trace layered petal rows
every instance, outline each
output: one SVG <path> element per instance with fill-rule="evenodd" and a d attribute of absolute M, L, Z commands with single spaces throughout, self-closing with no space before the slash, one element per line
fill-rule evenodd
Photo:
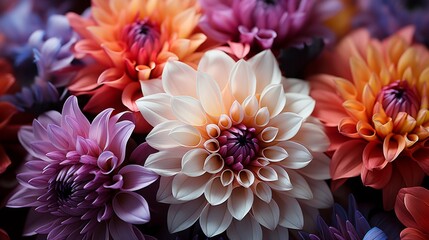
<path fill-rule="evenodd" d="M 315 102 L 308 94 L 309 86 L 301 80 L 282 78 L 279 68 L 274 63 L 275 59 L 270 51 L 264 51 L 247 61 L 243 60 L 236 62 L 223 52 L 213 50 L 207 52 L 201 60 L 196 71 L 186 64 L 176 61 L 167 62 L 162 78 L 162 84 L 165 92 L 146 96 L 136 102 L 142 114 L 154 128 L 146 138 L 148 144 L 160 151 L 148 157 L 145 166 L 162 176 L 157 196 L 158 201 L 171 204 L 168 213 L 168 227 L 171 232 L 176 232 L 186 229 L 198 221 L 205 235 L 211 237 L 226 231 L 228 236 L 233 239 L 259 239 L 263 236 L 268 237 L 278 234 L 287 238 L 289 229 L 301 229 L 304 224 L 304 208 L 328 208 L 333 200 L 327 185 L 323 180 L 329 178 L 328 159 L 323 153 L 330 144 L 320 123 L 311 116 Z"/>

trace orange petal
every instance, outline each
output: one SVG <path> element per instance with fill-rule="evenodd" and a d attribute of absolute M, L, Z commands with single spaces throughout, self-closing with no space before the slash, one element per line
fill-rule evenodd
<path fill-rule="evenodd" d="M 342 102 L 343 102 L 339 96 L 332 92 L 325 91 L 321 90 L 315 90 L 311 92 L 311 96 L 316 100 L 316 105 L 314 110 L 313 115 L 318 118 L 322 121 L 328 126 L 337 126 L 340 121 L 345 117 L 349 117 L 342 106 Z"/>
<path fill-rule="evenodd" d="M 358 121 L 361 120 L 367 121 L 368 119 L 366 112 L 366 108 L 361 102 L 354 100 L 346 100 L 342 105 L 348 113 Z"/>
<path fill-rule="evenodd" d="M 108 85 L 108 86 L 122 90 L 127 84 L 131 82 L 131 79 L 126 75 L 124 71 L 122 71 L 117 68 L 110 68 L 103 71 L 103 72 L 99 77 L 97 82 L 101 85 L 102 84 Z"/>
<path fill-rule="evenodd" d="M 338 125 L 338 131 L 345 136 L 352 138 L 360 138 L 360 137 L 357 131 L 356 121 L 351 118 L 347 117 L 342 119 L 341 120 Z"/>
<path fill-rule="evenodd" d="M 392 133 L 387 136 L 384 140 L 383 145 L 383 153 L 387 161 L 391 162 L 397 158 L 400 153 L 404 150 L 406 144 L 405 141 L 404 137 L 401 135 L 397 135 Z"/>
<path fill-rule="evenodd" d="M 391 118 L 383 117 L 383 115 L 379 113 L 375 113 L 372 118 L 373 124 L 376 130 L 378 135 L 383 138 L 391 133 L 393 129 L 393 122 Z"/>
<path fill-rule="evenodd" d="M 358 133 L 361 137 L 368 141 L 377 141 L 378 139 L 377 133 L 375 129 L 368 123 L 363 121 L 359 121 L 356 126 Z"/>
<path fill-rule="evenodd" d="M 332 158 L 330 166 L 330 170 L 333 180 L 337 180 L 343 178 L 348 178 L 358 176 L 361 171 L 362 165 L 362 154 L 364 149 L 366 145 L 366 142 L 362 140 L 352 140 L 345 142 L 337 149 Z"/>
<path fill-rule="evenodd" d="M 403 240 L 425 240 L 429 239 L 429 234 L 426 233 L 426 234 L 421 231 L 417 229 L 411 228 L 407 228 L 400 232 L 400 239 Z"/>
<path fill-rule="evenodd" d="M 362 169 L 361 175 L 362 181 L 365 186 L 368 186 L 377 189 L 381 189 L 387 185 L 392 175 L 392 164 L 387 164 L 384 168 L 380 170 L 374 169 L 372 171 L 364 167 Z"/>

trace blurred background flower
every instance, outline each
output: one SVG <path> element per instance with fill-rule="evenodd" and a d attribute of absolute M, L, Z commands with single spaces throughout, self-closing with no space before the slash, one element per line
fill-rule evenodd
<path fill-rule="evenodd" d="M 154 127 L 146 139 L 149 145 L 160 151 L 147 158 L 145 166 L 162 176 L 157 196 L 158 201 L 171 204 L 167 218 L 169 231 L 174 233 L 188 228 L 198 221 L 206 237 L 212 237 L 225 232 L 230 239 L 288 238 L 288 229 L 303 229 L 306 220 L 311 226 L 311 217 L 317 216 L 317 208 L 328 208 L 333 202 L 328 186 L 324 180 L 330 178 L 327 157 L 322 153 L 327 149 L 329 142 L 319 122 L 310 116 L 314 107 L 314 100 L 308 96 L 310 86 L 302 80 L 282 78 L 274 56 L 267 50 L 246 61 L 242 60 L 236 62 L 221 50 L 207 51 L 201 60 L 196 71 L 191 67 L 178 61 L 167 62 L 162 78 L 165 92 L 146 96 L 137 101 L 140 111 Z"/>
<path fill-rule="evenodd" d="M 395 207 L 395 211 L 398 218 L 406 227 L 401 233 L 401 239 L 406 240 L 418 240 L 429 239 L 429 223 L 426 217 L 429 213 L 429 190 L 422 187 L 412 187 L 408 188 L 402 188 L 399 192 L 396 199 Z"/>
<path fill-rule="evenodd" d="M 396 195 L 401 187 L 421 185 L 425 175 L 429 173 L 426 142 L 429 135 L 426 126 L 428 120 L 427 89 L 429 67 L 429 51 L 422 46 L 411 43 L 413 28 L 407 28 L 381 42 L 371 38 L 366 30 L 358 30 L 345 37 L 332 52 L 326 52 L 314 66 L 321 73 L 310 78 L 312 88 L 311 95 L 316 101 L 315 115 L 325 124 L 331 143 L 329 150 L 332 154 L 331 171 L 333 182 L 333 189 L 344 183 L 346 179 L 360 175 L 364 185 L 382 190 L 385 209 L 392 209 Z"/>
<path fill-rule="evenodd" d="M 121 114 L 111 116 L 113 109 L 107 109 L 102 112 L 90 123 L 80 110 L 76 97 L 72 96 L 65 102 L 62 113 L 51 111 L 40 116 L 33 122 L 33 126 L 23 127 L 19 133 L 19 139 L 29 154 L 28 159 L 21 170 L 17 177 L 20 184 L 8 201 L 7 206 L 13 208 L 32 207 L 27 218 L 24 235 L 46 234 L 47 239 L 61 239 L 66 238 L 81 239 L 96 238 L 103 239 L 107 238 L 120 239 L 144 239 L 143 234 L 132 224 L 140 224 L 148 222 L 150 218 L 148 203 L 137 191 L 147 186 L 156 180 L 159 176 L 142 166 L 146 157 L 150 152 L 146 152 L 147 144 L 139 145 L 129 156 L 130 150 L 127 145 L 135 124 L 126 119 L 127 115 Z"/>
<path fill-rule="evenodd" d="M 93 113 L 97 113 L 108 107 L 114 107 L 117 111 L 130 110 L 135 113 L 136 121 L 136 132 L 150 132 L 150 127 L 144 120 L 135 105 L 134 101 L 142 96 L 141 84 L 146 80 L 159 78 L 166 62 L 170 59 L 179 60 L 195 66 L 202 54 L 196 50 L 204 43 L 206 36 L 198 32 L 196 26 L 200 17 L 198 7 L 195 0 L 176 1 L 172 0 L 151 1 L 135 0 L 111 0 L 107 1 L 93 0 L 89 17 L 83 17 L 72 13 L 68 14 L 69 20 L 74 29 L 83 38 L 74 46 L 77 58 L 89 57 L 93 62 L 80 71 L 69 88 L 72 93 L 78 95 L 87 94 L 91 98 L 83 110 Z"/>

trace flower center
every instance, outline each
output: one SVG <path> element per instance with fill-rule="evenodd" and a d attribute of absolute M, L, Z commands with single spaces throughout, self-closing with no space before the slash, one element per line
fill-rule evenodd
<path fill-rule="evenodd" d="M 251 161 L 255 159 L 259 150 L 258 140 L 255 133 L 255 128 L 248 128 L 242 124 L 238 124 L 226 130 L 222 131 L 220 135 L 217 139 L 219 143 L 219 154 L 224 158 L 225 164 L 235 171 L 239 171 L 248 165 Z"/>
<path fill-rule="evenodd" d="M 277 2 L 277 0 L 263 0 L 264 3 L 268 5 L 275 5 Z"/>
<path fill-rule="evenodd" d="M 395 118 L 399 112 L 404 112 L 415 118 L 416 118 L 420 105 L 418 94 L 416 93 L 415 89 L 409 86 L 407 81 L 401 81 L 399 80 L 384 87 L 383 88 L 378 98 L 382 105 L 385 111 L 390 117 Z"/>
<path fill-rule="evenodd" d="M 123 31 L 123 37 L 122 35 L 123 40 L 128 46 L 131 52 L 138 53 L 140 49 L 144 49 L 150 48 L 147 50 L 153 50 L 154 48 L 158 48 L 157 43 L 160 37 L 160 32 L 156 25 L 149 21 L 146 17 L 145 19 L 137 21 L 133 23 L 126 26 Z"/>

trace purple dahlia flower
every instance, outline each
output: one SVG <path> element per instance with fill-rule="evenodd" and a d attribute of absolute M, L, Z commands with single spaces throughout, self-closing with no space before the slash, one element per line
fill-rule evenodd
<path fill-rule="evenodd" d="M 17 176 L 20 185 L 8 201 L 7 206 L 15 208 L 32 207 L 27 219 L 24 235 L 47 234 L 47 239 L 144 239 L 143 234 L 132 224 L 142 224 L 149 221 L 150 215 L 147 201 L 135 191 L 142 189 L 157 180 L 157 175 L 142 166 L 144 160 L 151 151 L 146 144 L 139 145 L 127 158 L 127 143 L 134 128 L 133 122 L 125 119 L 128 115 L 123 113 L 112 116 L 112 109 L 107 109 L 102 112 L 90 123 L 82 113 L 78 105 L 77 98 L 73 96 L 67 99 L 64 105 L 62 113 L 51 111 L 46 113 L 33 121 L 33 126 L 23 127 L 19 133 L 19 140 L 29 153 L 29 157 L 22 170 Z"/>
<path fill-rule="evenodd" d="M 400 29 L 408 25 L 412 25 L 416 28 L 415 35 L 416 40 L 429 46 L 429 1 L 425 0 L 365 0 L 358 1 L 358 8 L 359 12 L 353 22 L 354 27 L 367 27 L 374 37 L 384 38 L 394 33 Z"/>
<path fill-rule="evenodd" d="M 302 240 L 351 240 L 355 239 L 372 240 L 386 240 L 388 239 L 386 235 L 383 231 L 376 227 L 371 228 L 369 223 L 356 207 L 356 202 L 352 195 L 349 196 L 348 212 L 338 204 L 335 204 L 333 210 L 332 224 L 330 226 L 319 216 L 317 220 L 319 234 L 310 234 L 303 232 L 298 232 Z"/>
<path fill-rule="evenodd" d="M 228 41 L 248 44 L 254 49 L 270 49 L 274 50 L 292 46 L 302 46 L 310 42 L 315 38 L 323 38 L 327 41 L 333 37 L 329 30 L 323 25 L 323 21 L 334 14 L 340 9 L 341 5 L 338 0 L 199 0 L 203 11 L 203 16 L 200 22 L 200 26 L 207 36 L 222 44 L 227 43 Z"/>

